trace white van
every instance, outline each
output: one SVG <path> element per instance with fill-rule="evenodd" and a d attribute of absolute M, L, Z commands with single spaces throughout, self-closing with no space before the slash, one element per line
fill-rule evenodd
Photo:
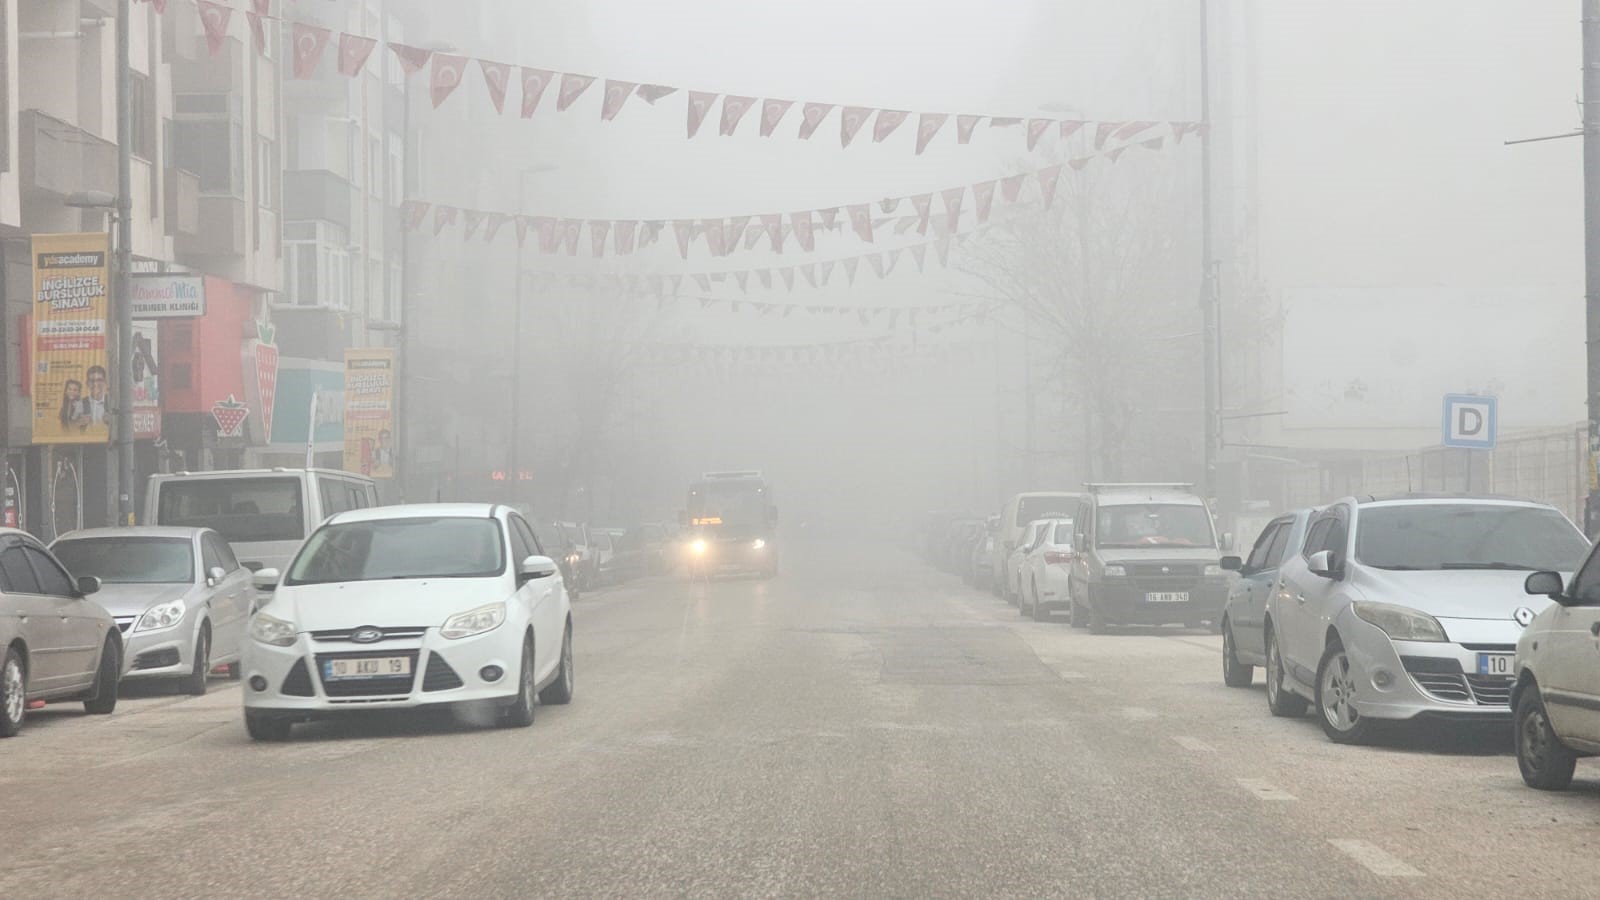
<path fill-rule="evenodd" d="M 252 571 L 268 568 L 283 569 L 306 536 L 329 516 L 345 511 L 379 505 L 375 482 L 365 476 L 337 470 L 274 468 L 151 475 L 149 479 L 144 524 L 213 528 L 228 540 L 237 558 Z"/>
<path fill-rule="evenodd" d="M 1005 561 L 1016 547 L 1029 523 L 1041 519 L 1071 519 L 1076 512 L 1082 492 L 1025 492 L 1014 495 L 1005 506 L 1001 516 L 1000 529 L 995 539 L 993 565 L 998 589 L 1003 590 L 1003 580 L 999 575 L 1005 571 Z"/>

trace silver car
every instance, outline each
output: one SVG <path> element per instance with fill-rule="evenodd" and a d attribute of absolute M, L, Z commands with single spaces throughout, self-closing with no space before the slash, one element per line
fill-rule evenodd
<path fill-rule="evenodd" d="M 122 654 L 121 638 L 108 612 L 88 597 L 100 588 L 93 577 L 74 578 L 33 536 L 14 529 L 0 529 L 0 738 L 17 734 L 31 701 L 81 700 L 89 714 L 109 714 L 115 709 Z"/>
<path fill-rule="evenodd" d="M 181 691 L 195 695 L 204 694 L 212 666 L 229 663 L 231 675 L 237 671 L 248 621 L 258 602 L 250 571 L 241 565 L 220 533 L 208 528 L 144 526 L 83 530 L 63 536 L 52 545 L 53 553 L 75 574 L 96 576 L 104 586 L 96 598 L 113 616 L 126 644 L 123 680 L 154 679 L 176 680 Z"/>
<path fill-rule="evenodd" d="M 1365 742 L 1381 721 L 1424 718 L 1508 722 L 1516 644 L 1525 624 L 1552 601 L 1526 595 L 1523 582 L 1530 571 L 1547 570 L 1570 573 L 1588 553 L 1588 541 L 1562 513 L 1549 505 L 1494 497 L 1414 495 L 1392 499 L 1350 498 L 1334 503 L 1313 515 L 1299 551 L 1282 563 L 1280 585 L 1269 602 L 1264 626 L 1268 704 L 1275 715 L 1301 715 L 1310 702 L 1328 738 L 1341 743 Z"/>
<path fill-rule="evenodd" d="M 1247 687 L 1252 683 L 1254 667 L 1267 665 L 1264 626 L 1270 599 L 1279 588 L 1282 563 L 1300 552 L 1308 524 L 1314 510 L 1304 509 L 1272 519 L 1262 530 L 1247 557 L 1226 556 L 1221 559 L 1221 568 L 1239 574 L 1230 586 L 1221 627 L 1223 638 L 1222 654 L 1224 683 L 1233 687 Z"/>

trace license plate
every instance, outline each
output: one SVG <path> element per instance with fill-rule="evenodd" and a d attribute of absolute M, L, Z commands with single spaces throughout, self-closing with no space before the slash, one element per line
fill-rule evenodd
<path fill-rule="evenodd" d="M 1477 657 L 1477 672 L 1481 675 L 1512 677 L 1514 669 L 1514 654 L 1496 653 L 1479 653 Z"/>
<path fill-rule="evenodd" d="M 1168 603 L 1189 602 L 1189 592 L 1150 592 L 1145 595 L 1146 602 L 1153 603 Z"/>
<path fill-rule="evenodd" d="M 329 660 L 324 662 L 324 679 L 332 680 L 396 677 L 411 675 L 411 661 L 409 657 L 401 657 L 377 657 Z"/>

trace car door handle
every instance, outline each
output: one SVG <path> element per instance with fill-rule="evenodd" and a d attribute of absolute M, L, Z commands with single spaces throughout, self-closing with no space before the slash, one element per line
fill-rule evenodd
<path fill-rule="evenodd" d="M 1304 604 L 1307 600 L 1307 598 L 1303 593 L 1295 595 L 1296 602 L 1300 604 Z"/>

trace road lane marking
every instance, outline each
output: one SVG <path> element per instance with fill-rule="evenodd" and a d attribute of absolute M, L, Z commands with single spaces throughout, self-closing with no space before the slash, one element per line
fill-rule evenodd
<path fill-rule="evenodd" d="M 1173 737 L 1174 741 L 1186 749 L 1196 752 L 1215 752 L 1215 748 L 1208 744 L 1194 737 L 1183 735 L 1178 735 Z"/>
<path fill-rule="evenodd" d="M 1261 779 L 1240 778 L 1235 780 L 1238 784 L 1255 795 L 1258 799 L 1265 801 L 1293 801 L 1297 799 L 1294 795 L 1280 789 Z"/>
<path fill-rule="evenodd" d="M 1329 843 L 1349 856 L 1377 875 L 1387 877 L 1421 877 L 1423 873 L 1367 841 L 1352 839 L 1329 839 Z"/>

